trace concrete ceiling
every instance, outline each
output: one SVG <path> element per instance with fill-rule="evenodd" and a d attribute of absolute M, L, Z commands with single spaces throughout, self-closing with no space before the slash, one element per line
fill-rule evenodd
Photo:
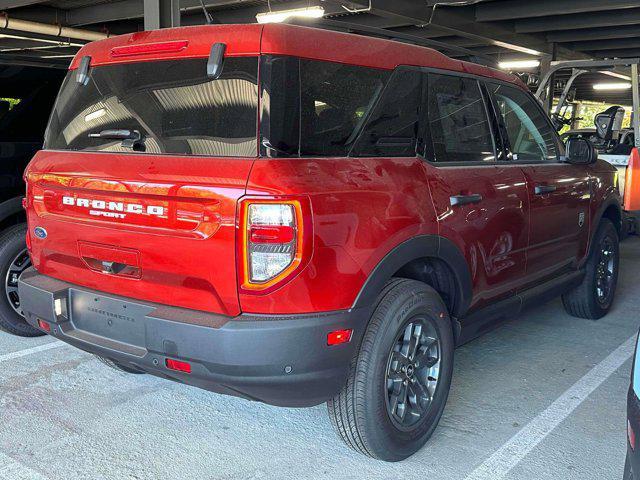
<path fill-rule="evenodd" d="M 325 19 L 318 22 L 329 28 L 337 28 L 431 45 L 452 56 L 488 63 L 511 59 L 540 58 L 544 59 L 627 58 L 640 56 L 640 39 L 637 34 L 640 23 L 640 0 L 472 0 L 465 2 L 458 0 L 271 0 L 272 10 L 317 5 L 325 7 Z M 13 18 L 116 34 L 144 30 L 144 9 L 170 7 L 179 1 L 181 25 L 193 25 L 205 23 L 199 0 L 0 0 L 0 11 Z M 0 62 L 42 62 L 49 65 L 65 65 L 83 41 L 0 29 Z M 267 0 L 203 0 L 216 23 L 254 23 L 256 13 L 268 11 L 269 7 Z"/>

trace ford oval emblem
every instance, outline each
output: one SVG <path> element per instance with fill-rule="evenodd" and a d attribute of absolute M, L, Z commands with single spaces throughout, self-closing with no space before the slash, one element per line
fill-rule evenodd
<path fill-rule="evenodd" d="M 39 238 L 42 239 L 46 238 L 47 236 L 47 232 L 45 228 L 41 227 L 35 227 L 34 230 L 34 235 Z"/>

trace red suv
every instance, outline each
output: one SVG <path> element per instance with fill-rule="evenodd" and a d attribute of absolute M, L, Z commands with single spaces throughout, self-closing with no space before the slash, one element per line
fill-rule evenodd
<path fill-rule="evenodd" d="M 616 285 L 621 211 L 615 168 L 597 158 L 587 141 L 578 139 L 566 150 L 537 101 L 515 77 L 479 65 L 453 60 L 433 50 L 390 41 L 289 25 L 196 26 L 114 37 L 83 47 L 73 62 L 52 113 L 44 150 L 36 154 L 27 171 L 28 244 L 34 266 L 23 274 L 18 288 L 28 323 L 99 357 L 112 366 L 133 373 L 148 373 L 210 390 L 283 406 L 310 406 L 325 402 L 337 431 L 352 448 L 373 457 L 391 461 L 405 458 L 419 449 L 433 432 L 444 409 L 451 381 L 454 348 L 529 305 L 562 294 L 566 309 L 573 315 L 598 319 L 610 309 Z"/>

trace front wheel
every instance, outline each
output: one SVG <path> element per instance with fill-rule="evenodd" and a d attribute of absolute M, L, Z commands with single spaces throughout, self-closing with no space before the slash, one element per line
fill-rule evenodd
<path fill-rule="evenodd" d="M 348 380 L 342 391 L 328 402 L 328 411 L 336 431 L 351 448 L 370 457 L 387 461 L 398 461 L 409 457 L 424 445 L 437 427 L 448 397 L 452 373 L 454 345 L 452 327 L 446 307 L 436 291 L 424 283 L 405 279 L 393 279 L 386 286 L 364 334 L 358 354 L 353 360 Z"/>
<path fill-rule="evenodd" d="M 590 254 L 585 267 L 585 276 L 581 284 L 570 291 L 562 295 L 562 299 L 565 310 L 572 316 L 589 319 L 598 319 L 606 315 L 612 306 L 618 281 L 619 259 L 619 239 L 617 231 L 612 222 L 605 218 L 601 222 L 594 236 Z"/>
<path fill-rule="evenodd" d="M 30 258 L 26 248 L 25 238 L 26 234 L 26 224 L 19 224 L 7 229 L 0 238 L 0 291 L 0 329 L 12 334 L 25 337 L 43 336 L 45 333 L 31 326 L 25 321 L 18 293 L 18 280 L 20 276 L 31 264 Z"/>

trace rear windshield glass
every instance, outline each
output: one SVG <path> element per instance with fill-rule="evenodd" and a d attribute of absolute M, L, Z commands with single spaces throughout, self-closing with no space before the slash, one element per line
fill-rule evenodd
<path fill-rule="evenodd" d="M 123 152 L 141 151 L 154 154 L 162 153 L 186 155 L 231 156 L 257 156 L 257 116 L 258 94 L 257 77 L 258 57 L 226 58 L 221 78 L 214 80 L 207 78 L 206 71 L 207 58 L 172 61 L 148 62 L 92 67 L 87 85 L 76 82 L 76 71 L 70 71 L 66 77 L 51 117 L 45 140 L 45 148 L 84 151 Z M 141 141 L 131 142 L 121 138 L 110 138 L 104 130 L 129 130 L 131 137 L 141 137 Z"/>

